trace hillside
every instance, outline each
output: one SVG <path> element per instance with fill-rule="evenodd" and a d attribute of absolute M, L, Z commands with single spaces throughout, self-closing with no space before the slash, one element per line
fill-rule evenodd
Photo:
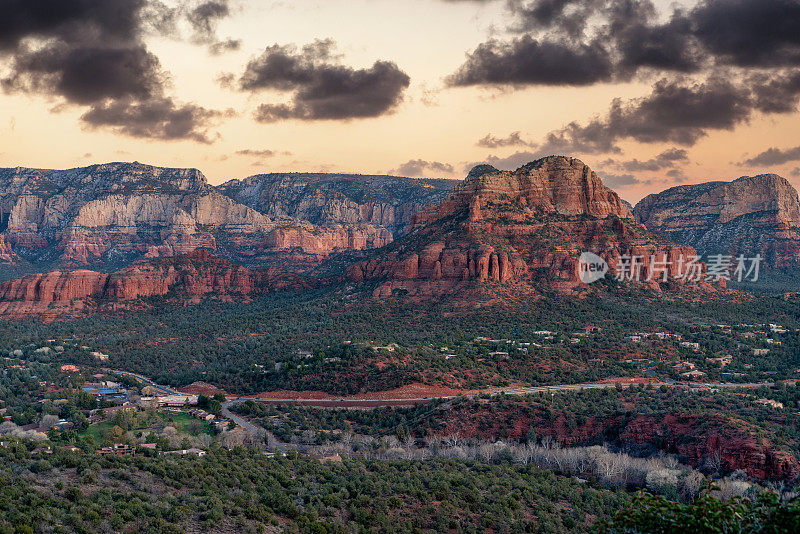
<path fill-rule="evenodd" d="M 236 201 L 272 218 L 283 218 L 290 217 L 305 220 L 315 224 L 369 224 L 386 228 L 396 237 L 403 234 L 411 222 L 413 216 L 425 206 L 441 202 L 459 181 L 440 179 L 417 179 L 380 175 L 303 173 L 258 174 L 243 180 L 232 180 L 219 186 L 220 191 Z"/>
<path fill-rule="evenodd" d="M 348 276 L 355 282 L 374 281 L 378 283 L 373 295 L 382 299 L 398 293 L 424 296 L 463 289 L 473 282 L 492 282 L 522 290 L 554 290 L 567 293 L 586 289 L 579 276 L 579 257 L 584 252 L 592 252 L 605 259 L 613 276 L 622 256 L 640 256 L 639 280 L 646 281 L 651 256 L 669 259 L 668 274 L 674 278 L 678 273 L 678 258 L 695 254 L 692 248 L 675 244 L 654 234 L 635 221 L 616 193 L 603 185 L 595 173 L 580 160 L 562 156 L 552 156 L 529 163 L 512 172 L 498 170 L 488 165 L 477 166 L 442 204 L 419 214 L 410 233 L 388 247 L 372 252 L 370 258 L 348 268 Z M 659 283 L 651 282 L 652 288 L 659 289 Z"/>
<path fill-rule="evenodd" d="M 137 299 L 152 297 L 165 297 L 177 304 L 195 303 L 208 295 L 222 300 L 247 299 L 269 291 L 283 289 L 310 289 L 315 283 L 297 275 L 272 268 L 254 271 L 213 256 L 202 248 L 187 254 L 168 258 L 155 259 L 136 264 L 111 274 L 86 270 L 60 271 L 32 275 L 0 284 L 0 314 L 4 317 L 22 317 L 36 314 L 48 318 L 65 317 L 79 313 L 130 308 Z"/>
<path fill-rule="evenodd" d="M 742 177 L 731 182 L 712 182 L 674 187 L 660 193 L 647 196 L 636 205 L 634 212 L 636 219 L 652 231 L 660 234 L 676 242 L 694 247 L 703 255 L 719 254 L 744 255 L 749 258 L 761 253 L 769 267 L 784 269 L 800 267 L 800 204 L 797 192 L 786 179 L 774 174 L 767 174 L 750 177 Z"/>
<path fill-rule="evenodd" d="M 424 181 L 385 177 L 383 182 L 367 185 L 371 177 L 313 175 L 317 185 L 289 195 L 283 181 L 271 182 L 259 176 L 217 188 L 208 184 L 202 173 L 195 169 L 169 169 L 134 163 L 112 163 L 68 170 L 51 170 L 22 168 L 0 169 L 0 262 L 6 278 L 18 273 L 89 267 L 104 271 L 116 270 L 141 259 L 174 256 L 202 248 L 252 267 L 288 264 L 300 271 L 315 266 L 324 257 L 335 252 L 380 247 L 390 242 L 419 208 L 445 195 L 451 185 L 445 181 Z"/>

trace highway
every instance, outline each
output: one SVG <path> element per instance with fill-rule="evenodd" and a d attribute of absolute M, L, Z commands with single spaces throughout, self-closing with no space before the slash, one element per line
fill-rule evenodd
<path fill-rule="evenodd" d="M 266 436 L 270 438 L 270 446 L 280 452 L 286 453 L 292 446 L 277 441 L 262 428 L 231 412 L 230 407 L 248 400 L 265 403 L 293 403 L 311 406 L 366 408 L 382 406 L 405 405 L 429 402 L 433 400 L 457 398 L 453 396 L 434 396 L 417 398 L 397 398 L 353 399 L 343 398 L 322 400 L 318 399 L 230 397 L 222 405 L 221 414 L 226 418 L 233 421 L 251 434 L 257 443 L 264 443 Z M 478 391 L 463 395 L 465 397 L 508 395 L 523 395 L 537 393 L 573 391 L 591 389 L 606 389 L 620 387 L 625 388 L 642 385 L 634 383 L 596 382 L 594 383 L 564 384 L 543 386 L 513 387 Z M 707 383 L 693 382 L 687 383 L 657 382 L 649 384 L 656 387 L 667 386 L 703 390 L 749 388 L 775 385 L 769 382 L 755 383 Z M 130 372 L 115 370 L 106 371 L 133 378 L 142 385 L 152 387 L 161 395 L 182 395 L 178 391 L 168 386 L 160 385 L 145 376 Z"/>
<path fill-rule="evenodd" d="M 167 386 L 157 384 L 150 379 L 142 375 L 125 371 L 104 369 L 104 371 L 124 376 L 131 377 L 144 386 L 150 386 L 160 395 L 180 395 L 183 394 Z"/>
<path fill-rule="evenodd" d="M 451 399 L 457 396 L 430 396 L 414 398 L 403 398 L 379 397 L 372 399 L 355 399 L 344 397 L 328 399 L 308 399 L 279 397 L 274 398 L 264 397 L 260 398 L 229 396 L 226 405 L 247 400 L 266 403 L 294 403 L 308 405 L 323 405 L 336 404 L 337 406 L 370 407 L 427 402 L 438 399 Z M 465 397 L 475 397 L 481 395 L 524 395 L 533 393 L 571 391 L 586 389 L 604 389 L 620 387 L 625 388 L 642 385 L 637 383 L 599 382 L 590 383 L 565 384 L 500 388 L 481 390 L 464 394 Z M 706 390 L 719 389 L 752 388 L 764 386 L 770 387 L 775 384 L 770 382 L 750 383 L 654 382 L 649 385 L 657 387 L 663 386 Z M 134 373 L 117 370 L 106 370 L 116 374 L 132 377 L 141 384 L 153 387 L 160 395 L 182 395 L 178 391 L 168 386 L 158 384 L 147 377 Z"/>
<path fill-rule="evenodd" d="M 513 388 L 506 388 L 488 393 L 491 395 L 506 394 L 515 395 L 522 395 L 542 392 L 571 391 L 585 389 L 603 389 L 614 388 L 618 386 L 625 388 L 633 386 L 638 386 L 643 384 L 629 383 L 616 383 L 602 382 L 598 383 L 567 384 L 547 386 L 537 386 Z M 663 382 L 657 382 L 649 385 L 656 387 L 664 386 L 708 390 L 715 389 L 752 388 L 764 386 L 770 387 L 775 384 L 766 382 L 762 383 L 703 383 L 691 382 L 687 383 Z M 482 392 L 474 395 L 477 395 L 488 392 Z"/>

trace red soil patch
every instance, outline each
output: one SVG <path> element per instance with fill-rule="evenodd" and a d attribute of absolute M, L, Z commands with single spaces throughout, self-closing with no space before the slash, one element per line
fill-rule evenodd
<path fill-rule="evenodd" d="M 201 395 L 212 396 L 218 393 L 229 396 L 227 392 L 212 385 L 201 381 L 198 381 L 181 388 L 176 388 L 177 391 L 181 393 L 193 395 Z"/>
<path fill-rule="evenodd" d="M 339 401 L 381 401 L 421 399 L 451 396 L 457 396 L 465 391 L 416 383 L 412 383 L 392 390 L 376 392 L 362 393 L 350 396 L 338 396 L 318 391 L 277 391 L 260 393 L 249 397 L 256 399 L 292 400 Z"/>
<path fill-rule="evenodd" d="M 394 399 L 419 399 L 449 396 L 457 396 L 464 391 L 447 388 L 427 385 L 419 383 L 412 383 L 392 390 L 380 392 L 362 393 L 348 397 L 347 398 L 351 400 L 371 400 Z"/>
<path fill-rule="evenodd" d="M 328 400 L 340 398 L 321 391 L 297 391 L 283 390 L 281 391 L 277 391 L 260 393 L 249 397 L 259 399 L 271 399 L 292 400 L 296 399 L 303 400 Z"/>

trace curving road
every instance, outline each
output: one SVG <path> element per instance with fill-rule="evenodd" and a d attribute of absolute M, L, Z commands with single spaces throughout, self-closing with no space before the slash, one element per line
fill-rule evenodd
<path fill-rule="evenodd" d="M 222 415 L 242 427 L 251 434 L 257 443 L 265 443 L 265 438 L 269 438 L 270 446 L 283 454 L 293 446 L 278 441 L 263 428 L 250 422 L 230 411 L 230 407 L 248 400 L 265 403 L 292 403 L 313 406 L 326 406 L 362 408 L 405 405 L 429 402 L 433 400 L 458 398 L 454 396 L 434 396 L 433 397 L 407 398 L 353 399 L 342 398 L 334 400 L 271 398 L 230 397 L 222 405 Z M 598 383 L 564 384 L 544 386 L 514 387 L 479 391 L 463 395 L 465 397 L 475 397 L 481 395 L 524 395 L 533 393 L 573 391 L 584 389 L 604 389 L 620 387 L 625 388 L 642 385 L 634 383 L 616 383 L 602 382 Z M 708 390 L 719 389 L 752 388 L 764 386 L 774 386 L 773 382 L 749 383 L 706 383 L 692 382 L 688 383 L 658 382 L 650 385 Z M 157 384 L 145 376 L 130 372 L 115 370 L 107 370 L 114 373 L 131 377 L 141 384 L 152 387 L 162 395 L 180 395 L 180 393 L 171 387 Z"/>

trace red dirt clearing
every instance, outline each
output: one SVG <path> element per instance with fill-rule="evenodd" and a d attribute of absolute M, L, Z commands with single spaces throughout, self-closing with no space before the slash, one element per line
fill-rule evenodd
<path fill-rule="evenodd" d="M 319 391 L 302 391 L 280 390 L 282 391 L 265 392 L 250 396 L 247 398 L 266 399 L 271 399 L 292 400 L 296 399 L 303 400 L 328 400 L 341 398 Z"/>
<path fill-rule="evenodd" d="M 456 396 L 465 392 L 448 388 L 426 385 L 421 383 L 413 383 L 395 389 L 381 392 L 361 393 L 346 398 L 352 400 L 373 400 L 396 399 L 414 399 L 453 396 Z"/>
<path fill-rule="evenodd" d="M 181 393 L 193 395 L 201 395 L 212 396 L 215 394 L 220 393 L 224 395 L 229 396 L 227 392 L 212 385 L 201 381 L 197 381 L 187 386 L 180 388 L 176 388 L 177 391 Z"/>
<path fill-rule="evenodd" d="M 276 400 L 303 400 L 326 401 L 382 401 L 421 399 L 454 396 L 467 392 L 460 390 L 427 385 L 420 383 L 413 383 L 392 390 L 376 392 L 361 393 L 349 396 L 338 396 L 318 391 L 282 391 L 266 392 L 251 396 L 248 398 Z"/>
<path fill-rule="evenodd" d="M 660 384 L 661 380 L 656 378 L 636 377 L 618 377 L 614 378 L 609 378 L 601 381 L 598 383 L 608 383 L 631 384 Z"/>

